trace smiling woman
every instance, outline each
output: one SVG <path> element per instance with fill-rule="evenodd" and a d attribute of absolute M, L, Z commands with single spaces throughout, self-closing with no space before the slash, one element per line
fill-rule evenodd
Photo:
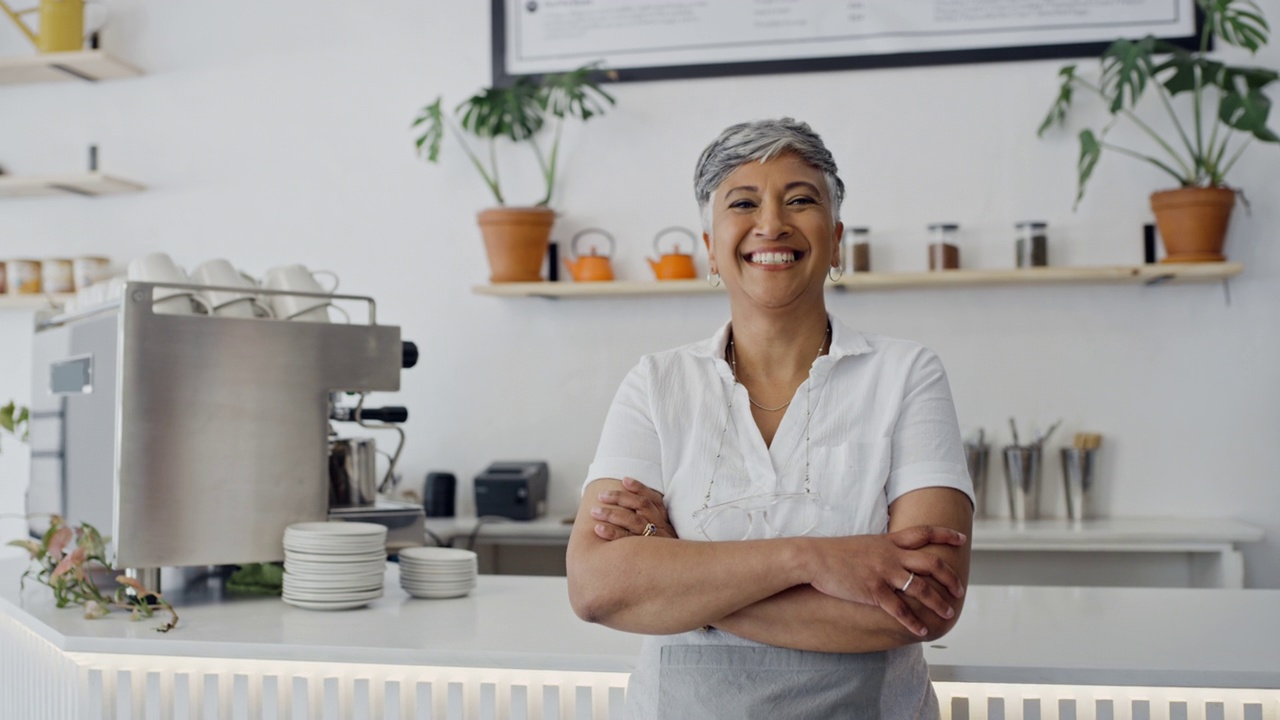
<path fill-rule="evenodd" d="M 936 354 L 915 343 L 859 333 L 827 314 L 822 287 L 829 273 L 839 272 L 843 187 L 833 158 L 809 125 L 783 118 L 732 125 L 703 152 L 694 183 L 713 273 L 727 287 L 732 320 L 707 341 L 645 357 L 624 379 L 606 420 L 570 540 L 567 558 L 571 604 L 582 619 L 648 636 L 626 697 L 632 718 L 805 717 L 931 718 L 939 711 L 918 642 L 943 636 L 958 619 L 968 575 L 972 493 L 946 375 Z"/>

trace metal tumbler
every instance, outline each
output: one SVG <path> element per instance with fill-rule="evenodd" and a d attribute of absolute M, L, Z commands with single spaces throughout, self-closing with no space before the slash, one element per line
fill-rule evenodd
<path fill-rule="evenodd" d="M 1022 446 L 1014 445 L 1003 448 L 1004 466 L 1009 500 L 1010 516 L 1013 520 L 1020 522 L 1037 518 L 1039 514 L 1039 499 L 1041 483 L 1041 449 L 1039 445 Z"/>
<path fill-rule="evenodd" d="M 1072 447 L 1062 447 L 1061 457 L 1068 518 L 1074 521 L 1079 521 L 1092 516 L 1090 505 L 1091 489 L 1093 485 L 1094 475 L 1093 471 L 1095 450 Z"/>
<path fill-rule="evenodd" d="M 968 471 L 972 481 L 975 500 L 975 516 L 980 517 L 986 516 L 986 496 L 989 450 L 989 445 L 979 445 L 965 444 L 964 449 Z"/>

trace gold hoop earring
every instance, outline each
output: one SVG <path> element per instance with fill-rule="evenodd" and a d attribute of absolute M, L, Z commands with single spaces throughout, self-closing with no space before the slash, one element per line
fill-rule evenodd
<path fill-rule="evenodd" d="M 829 269 L 828 276 L 832 282 L 838 282 L 843 275 L 844 271 L 843 265 L 830 267 Z"/>
<path fill-rule="evenodd" d="M 710 286 L 714 288 L 719 287 L 721 283 L 721 279 L 719 273 L 708 271 L 707 281 Z"/>

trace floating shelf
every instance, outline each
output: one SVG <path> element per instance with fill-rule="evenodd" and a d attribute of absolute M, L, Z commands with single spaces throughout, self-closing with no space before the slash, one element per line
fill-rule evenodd
<path fill-rule="evenodd" d="M 100 50 L 86 50 L 5 57 L 0 57 L 0 84 L 19 84 L 81 80 L 91 82 L 143 75 L 141 70 L 111 56 Z"/>
<path fill-rule="evenodd" d="M 0 310 L 27 309 L 38 309 L 48 307 L 62 307 L 75 295 L 69 294 L 44 294 L 18 295 L 0 294 Z"/>
<path fill-rule="evenodd" d="M 1064 284 L 1148 284 L 1207 282 L 1227 279 L 1241 273 L 1244 267 L 1238 263 L 1198 263 L 1087 267 L 1047 267 L 1012 269 L 966 270 L 906 273 L 859 273 L 846 276 L 827 286 L 838 291 L 851 291 L 917 288 L 974 287 L 1012 285 Z M 648 295 L 712 294 L 725 292 L 723 288 L 712 288 L 703 280 L 676 280 L 669 281 L 553 282 L 505 283 L 475 286 L 472 292 L 489 296 L 559 298 Z"/>
<path fill-rule="evenodd" d="M 146 188 L 142 184 L 95 172 L 48 176 L 32 176 L 28 177 L 0 175 L 0 198 L 27 197 L 69 194 L 88 196 L 94 196 L 138 192 Z"/>

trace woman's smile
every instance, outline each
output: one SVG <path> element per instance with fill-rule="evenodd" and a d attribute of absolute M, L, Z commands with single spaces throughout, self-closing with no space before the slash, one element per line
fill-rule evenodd
<path fill-rule="evenodd" d="M 791 249 L 765 249 L 752 251 L 743 255 L 743 259 L 749 264 L 765 270 L 775 271 L 789 269 L 795 266 L 806 255 L 803 251 Z"/>
<path fill-rule="evenodd" d="M 711 199 L 712 220 L 709 247 L 714 267 L 732 288 L 736 287 L 768 306 L 788 305 L 802 297 L 820 297 L 829 268 L 834 264 L 841 228 L 833 216 L 833 203 L 824 174 L 791 153 L 783 153 L 764 162 L 752 161 L 739 166 L 716 188 Z"/>

